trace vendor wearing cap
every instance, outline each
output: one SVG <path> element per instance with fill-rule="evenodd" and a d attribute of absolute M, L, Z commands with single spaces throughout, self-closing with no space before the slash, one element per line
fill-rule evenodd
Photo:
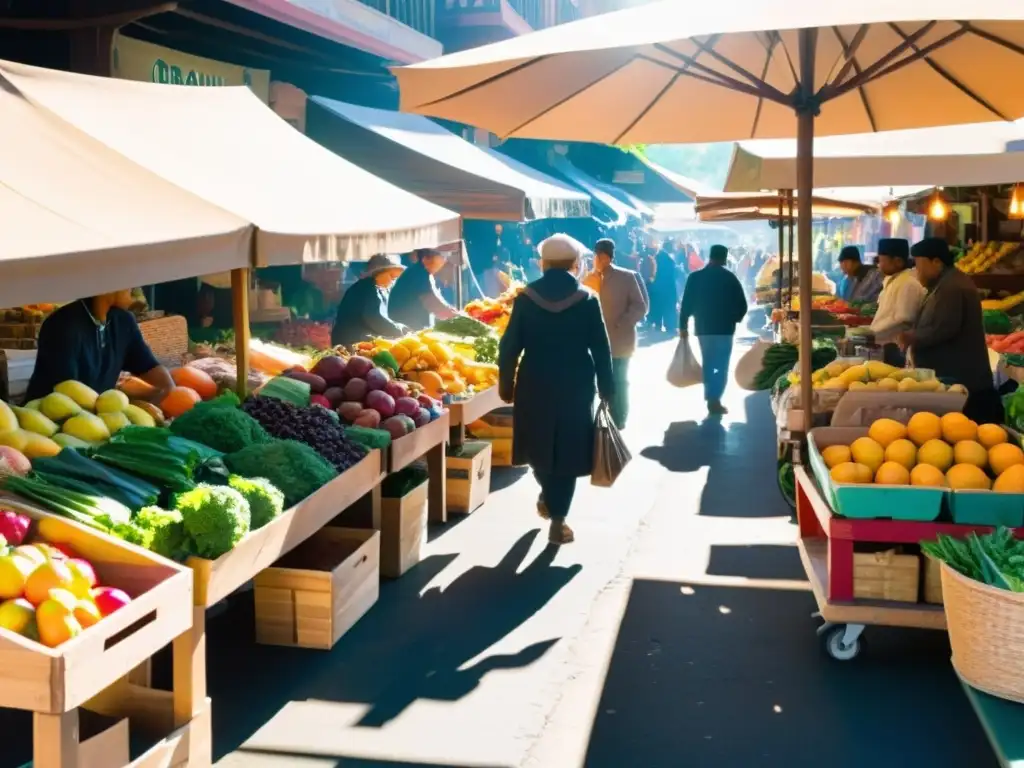
<path fill-rule="evenodd" d="M 38 337 L 36 363 L 27 391 L 27 400 L 34 400 L 50 394 L 56 385 L 69 380 L 77 381 L 100 393 L 114 388 L 122 372 L 127 372 L 140 378 L 154 388 L 150 400 L 159 403 L 173 389 L 174 383 L 167 369 L 157 361 L 143 337 L 133 314 L 129 311 L 134 302 L 131 290 L 123 290 L 76 301 L 61 307 L 44 321 Z"/>
<path fill-rule="evenodd" d="M 333 346 L 343 345 L 351 349 L 356 343 L 375 337 L 395 338 L 408 332 L 406 327 L 391 320 L 388 313 L 388 297 L 392 286 L 405 269 L 396 257 L 382 254 L 377 254 L 370 258 L 360 278 L 346 290 L 339 304 L 331 338 Z"/>
<path fill-rule="evenodd" d="M 909 243 L 906 239 L 884 238 L 878 242 L 878 268 L 884 276 L 883 287 L 878 300 L 878 309 L 869 328 L 877 343 L 882 345 L 884 362 L 903 368 L 904 356 L 896 342 L 899 333 L 913 328 L 927 291 L 917 279 L 911 265 Z"/>
<path fill-rule="evenodd" d="M 839 257 L 839 266 L 844 275 L 843 287 L 839 297 L 848 302 L 860 301 L 865 302 L 876 302 L 882 288 L 882 276 L 877 267 L 863 263 L 859 248 L 852 245 L 843 247 Z"/>
<path fill-rule="evenodd" d="M 442 297 L 435 280 L 435 275 L 446 265 L 446 256 L 442 252 L 431 249 L 424 249 L 416 252 L 414 263 L 400 275 L 391 290 L 388 302 L 388 313 L 393 320 L 415 330 L 419 330 L 431 327 L 435 320 L 447 319 L 459 313 Z"/>
<path fill-rule="evenodd" d="M 909 349 L 913 364 L 917 367 L 933 369 L 939 378 L 952 380 L 965 386 L 969 392 L 963 413 L 978 423 L 1001 423 L 1003 416 L 1002 402 L 995 388 L 986 345 L 979 293 L 970 277 L 954 268 L 954 259 L 944 239 L 932 237 L 916 243 L 911 250 L 918 279 L 927 290 L 919 315 L 913 329 L 901 333 L 898 338 L 901 348 Z"/>

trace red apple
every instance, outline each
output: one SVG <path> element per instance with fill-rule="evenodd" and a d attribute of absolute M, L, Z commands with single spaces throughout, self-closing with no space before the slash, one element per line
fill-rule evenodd
<path fill-rule="evenodd" d="M 108 616 L 131 602 L 130 597 L 123 591 L 119 589 L 110 587 L 97 587 L 90 592 L 94 601 L 102 616 Z"/>

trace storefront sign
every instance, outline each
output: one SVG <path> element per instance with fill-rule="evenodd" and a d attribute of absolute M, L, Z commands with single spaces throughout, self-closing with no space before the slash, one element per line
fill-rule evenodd
<path fill-rule="evenodd" d="M 117 34 L 112 47 L 112 73 L 114 77 L 130 80 L 176 85 L 197 86 L 247 86 L 265 103 L 269 103 L 270 87 L 270 74 L 268 70 L 253 69 L 196 56 L 123 36 Z"/>

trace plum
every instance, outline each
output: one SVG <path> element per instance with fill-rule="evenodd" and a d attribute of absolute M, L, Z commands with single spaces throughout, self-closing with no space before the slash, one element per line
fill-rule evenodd
<path fill-rule="evenodd" d="M 372 362 L 369 358 L 358 356 L 354 356 L 348 359 L 346 367 L 346 374 L 352 378 L 364 378 L 374 366 Z"/>
<path fill-rule="evenodd" d="M 421 407 L 416 415 L 413 416 L 413 420 L 417 428 L 427 425 L 432 420 L 430 411 Z"/>
<path fill-rule="evenodd" d="M 351 423 L 355 421 L 364 409 L 362 403 L 355 401 L 347 401 L 340 404 L 337 410 L 338 415 L 347 422 Z"/>
<path fill-rule="evenodd" d="M 408 396 L 408 388 L 406 384 L 396 380 L 390 380 L 384 388 L 385 392 L 395 399 Z"/>
<path fill-rule="evenodd" d="M 388 375 L 382 368 L 373 368 L 366 374 L 365 378 L 367 389 L 371 391 L 384 390 L 390 380 Z"/>
<path fill-rule="evenodd" d="M 332 408 L 336 408 L 345 400 L 343 387 L 333 386 L 327 389 L 323 394 L 330 404 Z"/>
<path fill-rule="evenodd" d="M 367 383 L 363 378 L 350 378 L 343 389 L 345 401 L 357 401 L 362 402 L 364 399 L 368 390 Z"/>
<path fill-rule="evenodd" d="M 320 359 L 313 368 L 311 372 L 323 378 L 329 387 L 339 386 L 344 383 L 347 366 L 346 360 L 336 355 L 329 355 Z"/>
<path fill-rule="evenodd" d="M 383 418 L 387 418 L 395 414 L 395 400 L 388 394 L 381 390 L 374 390 L 367 393 L 365 401 L 366 407 L 377 411 Z"/>

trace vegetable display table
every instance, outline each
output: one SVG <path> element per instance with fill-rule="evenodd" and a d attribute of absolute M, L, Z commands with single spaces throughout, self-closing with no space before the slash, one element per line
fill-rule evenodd
<path fill-rule="evenodd" d="M 210 701 L 206 695 L 206 609 L 225 598 L 316 533 L 350 505 L 378 488 L 382 474 L 382 456 L 379 450 L 371 450 L 362 460 L 298 504 L 286 510 L 272 522 L 249 534 L 231 551 L 213 561 L 191 556 L 185 564 L 191 568 L 194 579 L 190 632 L 175 639 L 173 647 L 174 711 L 175 722 L 204 715 L 209 723 Z M 148 686 L 149 670 L 147 664 L 124 677 L 100 696 L 90 701 L 90 709 L 111 716 L 125 716 L 148 708 L 153 696 Z M 177 761 L 153 763 L 178 767 Z M 373 498 L 379 505 L 379 493 Z"/>
<path fill-rule="evenodd" d="M 968 699 L 981 723 L 997 757 L 1000 765 L 1004 768 L 1024 768 L 1024 704 L 1001 699 L 982 692 L 961 681 Z"/>
<path fill-rule="evenodd" d="M 860 637 L 867 624 L 943 630 L 946 626 L 943 606 L 934 604 L 854 599 L 854 543 L 893 544 L 917 544 L 922 540 L 933 540 L 939 533 L 962 537 L 973 531 L 981 533 L 991 531 L 991 526 L 977 526 L 938 522 L 917 522 L 876 519 L 847 519 L 836 516 L 821 495 L 808 468 L 799 465 L 795 469 L 797 512 L 799 532 L 798 549 L 819 609 L 818 614 L 825 621 L 817 632 L 824 637 L 827 653 L 839 660 L 854 659 L 861 649 Z"/>
<path fill-rule="evenodd" d="M 205 697 L 195 707 L 191 706 L 189 682 L 181 677 L 176 653 L 173 691 L 153 690 L 137 670 L 146 670 L 153 655 L 172 642 L 175 648 L 195 642 L 192 621 L 192 578 L 188 569 L 140 548 L 40 510 L 15 499 L 4 498 L 4 505 L 34 518 L 40 538 L 52 544 L 65 545 L 93 564 L 103 583 L 126 590 L 134 599 L 72 639 L 52 649 L 9 632 L 0 637 L 0 706 L 33 711 L 34 768 L 74 768 L 98 752 L 105 752 L 103 765 L 134 766 L 169 765 L 196 768 L 212 765 L 209 702 Z M 165 737 L 134 762 L 128 763 L 127 747 L 117 748 L 125 740 L 120 722 L 92 740 L 80 741 L 80 707 L 93 708 L 93 700 L 118 701 L 117 716 Z M 139 697 L 130 701 L 121 696 L 121 680 L 128 674 L 141 683 Z"/>
<path fill-rule="evenodd" d="M 428 498 L 428 517 L 431 522 L 447 522 L 446 487 L 446 445 L 451 427 L 451 411 L 447 410 L 440 418 L 416 429 L 407 435 L 393 441 L 387 452 L 386 473 L 390 474 L 399 471 L 415 461 L 425 458 L 429 477 Z M 379 497 L 375 500 L 374 519 L 374 527 L 380 530 Z"/>
<path fill-rule="evenodd" d="M 452 448 L 458 448 L 465 442 L 466 432 L 466 426 L 506 404 L 499 397 L 497 385 L 480 392 L 470 399 L 453 402 L 447 406 L 450 413 L 450 433 L 449 442 Z"/>

